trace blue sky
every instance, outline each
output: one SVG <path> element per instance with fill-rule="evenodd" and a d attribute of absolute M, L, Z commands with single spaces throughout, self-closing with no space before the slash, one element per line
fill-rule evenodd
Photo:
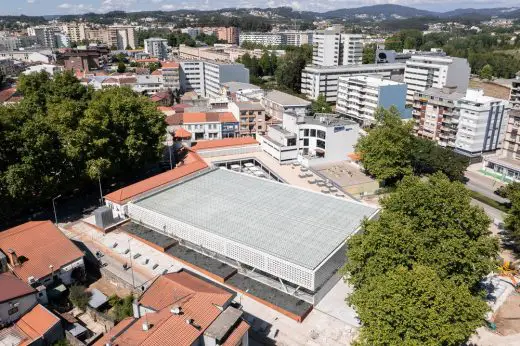
<path fill-rule="evenodd" d="M 359 0 L 238 0 L 116 0 L 0 0 L 0 14 L 48 15 L 53 14 L 74 14 L 90 12 L 97 12 L 101 13 L 116 10 L 132 11 L 155 10 L 198 9 L 211 9 L 227 7 L 265 7 L 290 6 L 296 9 L 302 10 L 325 11 L 340 8 L 389 3 L 412 6 L 418 8 L 439 11 L 446 11 L 458 8 L 465 8 L 469 7 L 476 8 L 519 6 L 518 0 L 475 0 L 471 1 L 465 0 Z"/>

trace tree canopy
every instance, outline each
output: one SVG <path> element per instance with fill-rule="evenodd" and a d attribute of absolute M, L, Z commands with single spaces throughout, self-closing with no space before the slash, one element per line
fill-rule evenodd
<path fill-rule="evenodd" d="M 160 156 L 165 129 L 164 117 L 146 97 L 138 95 L 128 88 L 112 88 L 94 91 L 83 86 L 71 72 L 56 74 L 52 79 L 46 72 L 20 76 L 17 89 L 25 96 L 18 105 L 0 106 L 0 223 L 20 211 L 48 200 L 59 193 L 66 193 L 98 177 L 123 176 L 157 161 Z"/>
<path fill-rule="evenodd" d="M 439 171 L 444 173 L 452 180 L 462 180 L 465 171 L 469 163 L 467 159 L 449 149 L 441 147 L 431 141 L 415 137 L 412 132 L 413 122 L 402 122 L 398 109 L 392 106 L 388 109 L 379 108 L 375 113 L 375 127 L 368 130 L 368 135 L 360 138 L 356 146 L 356 151 L 360 154 L 362 163 L 367 172 L 387 184 L 392 184 L 400 180 L 403 176 L 413 174 L 420 175 L 429 174 Z"/>
<path fill-rule="evenodd" d="M 410 268 L 416 264 L 427 265 L 435 269 L 441 278 L 449 279 L 458 284 L 463 284 L 473 287 L 487 274 L 494 269 L 493 258 L 499 249 L 496 239 L 492 237 L 488 229 L 490 221 L 482 209 L 470 204 L 470 193 L 461 182 L 451 182 L 442 173 L 437 173 L 425 179 L 413 176 L 405 177 L 397 186 L 396 192 L 381 200 L 382 209 L 379 220 L 363 223 L 363 231 L 348 240 L 348 256 L 349 260 L 344 269 L 349 276 L 349 282 L 356 286 L 361 286 L 370 278 L 384 273 L 399 266 Z"/>
<path fill-rule="evenodd" d="M 364 221 L 361 231 L 347 241 L 347 262 L 341 271 L 355 290 L 346 300 L 357 309 L 362 325 L 359 341 L 360 345 L 459 345 L 467 339 L 478 326 L 482 324 L 487 307 L 480 293 L 480 281 L 494 269 L 496 264 L 494 259 L 498 252 L 498 243 L 488 229 L 490 221 L 481 208 L 470 205 L 471 195 L 461 182 L 452 182 L 440 172 L 427 177 L 406 176 L 398 184 L 395 192 L 382 199 L 379 219 Z"/>
<path fill-rule="evenodd" d="M 362 327 L 357 343 L 361 345 L 432 345 L 457 346 L 463 344 L 474 331 L 482 324 L 484 316 L 488 309 L 486 303 L 478 297 L 474 297 L 465 285 L 458 285 L 448 280 L 443 280 L 433 269 L 420 265 L 415 265 L 411 268 L 399 267 L 385 274 L 374 278 L 350 296 L 349 302 L 356 306 L 357 311 L 362 321 Z"/>
<path fill-rule="evenodd" d="M 311 106 L 311 110 L 312 114 L 319 113 L 330 113 L 332 112 L 332 108 L 330 104 L 326 101 L 326 98 L 324 94 L 320 94 L 316 100 L 312 102 Z"/>

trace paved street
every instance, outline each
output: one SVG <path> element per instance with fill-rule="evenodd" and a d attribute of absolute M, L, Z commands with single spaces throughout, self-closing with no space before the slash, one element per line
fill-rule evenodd
<path fill-rule="evenodd" d="M 466 183 L 467 188 L 493 199 L 500 203 L 504 203 L 508 200 L 495 194 L 494 191 L 505 184 L 497 180 L 483 175 L 484 174 L 479 173 L 474 164 L 468 168 L 465 174 L 465 178 L 469 179 Z"/>

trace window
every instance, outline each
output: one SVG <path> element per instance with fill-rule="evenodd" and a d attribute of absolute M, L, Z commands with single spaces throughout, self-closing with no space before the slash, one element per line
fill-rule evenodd
<path fill-rule="evenodd" d="M 287 145 L 290 146 L 295 146 L 296 144 L 296 138 L 291 138 L 287 140 Z"/>
<path fill-rule="evenodd" d="M 311 129 L 310 132 L 310 136 L 312 137 L 316 137 L 316 130 L 315 129 Z"/>
<path fill-rule="evenodd" d="M 318 147 L 322 149 L 325 149 L 325 142 L 321 140 L 317 140 L 316 144 L 317 146 Z"/>
<path fill-rule="evenodd" d="M 309 139 L 308 138 L 304 138 L 303 146 L 308 147 L 309 145 Z"/>
<path fill-rule="evenodd" d="M 15 306 L 8 310 L 8 315 L 12 315 L 18 312 L 19 310 L 17 306 Z"/>
<path fill-rule="evenodd" d="M 309 129 L 304 129 L 304 136 L 307 137 L 309 136 Z"/>
<path fill-rule="evenodd" d="M 317 137 L 323 139 L 325 139 L 325 131 L 319 130 L 317 132 Z"/>

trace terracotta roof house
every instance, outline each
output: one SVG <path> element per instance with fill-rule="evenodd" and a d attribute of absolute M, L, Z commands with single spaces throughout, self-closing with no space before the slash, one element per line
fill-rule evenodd
<path fill-rule="evenodd" d="M 10 273 L 0 273 L 0 324 L 14 322 L 22 316 L 29 310 L 33 308 L 37 303 L 37 291 L 17 277 Z"/>
<path fill-rule="evenodd" d="M 11 327 L 0 330 L 0 345 L 18 345 L 22 346 L 37 345 L 50 345 L 64 337 L 63 330 L 61 324 L 60 319 L 40 304 L 39 304 L 26 314 Z"/>
<path fill-rule="evenodd" d="M 106 195 L 105 198 L 106 205 L 111 208 L 114 214 L 124 218 L 126 214 L 125 204 L 147 193 L 150 193 L 158 189 L 163 188 L 179 180 L 204 170 L 209 167 L 204 160 L 195 152 L 190 150 L 187 154 L 183 161 L 171 170 L 159 174 L 130 185 L 122 188 Z"/>
<path fill-rule="evenodd" d="M 0 90 L 0 104 L 11 104 L 16 103 L 21 101 L 23 97 L 20 93 L 18 93 L 16 88 L 7 88 L 9 89 Z"/>
<path fill-rule="evenodd" d="M 17 277 L 30 284 L 40 284 L 47 285 L 58 278 L 66 285 L 71 284 L 74 280 L 73 273 L 76 268 L 79 275 L 84 269 L 83 253 L 50 221 L 31 221 L 10 229 L 0 232 L 0 250 L 7 258 L 8 267 Z"/>
<path fill-rule="evenodd" d="M 212 140 L 198 141 L 192 146 L 192 150 L 196 151 L 196 152 L 213 149 L 217 149 L 233 147 L 238 147 L 251 145 L 256 146 L 260 145 L 258 141 L 252 137 L 239 137 L 235 138 L 228 138 L 217 140 Z"/>
<path fill-rule="evenodd" d="M 109 344 L 113 346 L 132 345 L 189 346 L 198 344 L 215 345 L 228 345 L 232 346 L 247 345 L 249 325 L 242 319 L 242 311 L 230 306 L 234 293 L 186 271 L 161 275 L 147 290 L 134 305 L 134 316 L 124 320 L 94 344 L 98 346 Z"/>

